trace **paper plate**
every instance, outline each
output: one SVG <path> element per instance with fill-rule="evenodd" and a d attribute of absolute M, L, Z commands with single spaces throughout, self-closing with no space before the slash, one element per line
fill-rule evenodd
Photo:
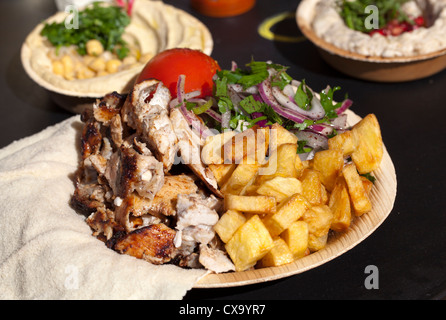
<path fill-rule="evenodd" d="M 396 196 L 397 186 L 397 182 L 395 169 L 389 154 L 384 145 L 384 153 L 382 162 L 380 168 L 372 173 L 377 178 L 371 192 L 370 197 L 373 206 L 372 211 L 354 219 L 349 229 L 344 233 L 334 233 L 329 239 L 325 248 L 319 251 L 286 265 L 245 271 L 243 272 L 233 272 L 221 274 L 209 274 L 203 277 L 194 287 L 197 288 L 212 288 L 241 286 L 270 281 L 287 277 L 301 273 L 317 267 L 326 263 L 343 254 L 362 242 L 378 228 L 388 216 L 393 208 Z M 347 111 L 348 115 L 348 121 L 351 126 L 362 119 L 351 111 Z"/>

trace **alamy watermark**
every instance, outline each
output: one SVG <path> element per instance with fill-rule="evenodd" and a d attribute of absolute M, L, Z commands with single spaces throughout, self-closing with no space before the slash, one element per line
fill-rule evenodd
<path fill-rule="evenodd" d="M 369 290 L 374 289 L 379 289 L 379 271 L 377 266 L 373 265 L 367 265 L 364 271 L 365 274 L 369 275 L 365 278 L 364 283 L 365 288 Z"/>
<path fill-rule="evenodd" d="M 364 24 L 365 28 L 369 30 L 374 29 L 379 29 L 379 10 L 377 6 L 373 5 L 370 5 L 365 8 L 364 14 L 365 13 L 370 15 L 365 18 Z"/>
<path fill-rule="evenodd" d="M 65 19 L 64 24 L 66 29 L 79 29 L 79 11 L 76 5 L 67 5 L 65 8 L 65 12 L 69 14 Z"/>

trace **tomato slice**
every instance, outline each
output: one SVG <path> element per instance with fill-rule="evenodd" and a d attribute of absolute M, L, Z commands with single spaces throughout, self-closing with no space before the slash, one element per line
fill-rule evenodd
<path fill-rule="evenodd" d="M 156 79 L 162 82 L 170 91 L 173 99 L 177 96 L 177 83 L 180 75 L 185 75 L 185 93 L 200 90 L 201 94 L 200 97 L 204 97 L 212 95 L 213 85 L 213 77 L 217 71 L 221 69 L 217 62 L 208 55 L 198 50 L 183 48 L 173 48 L 161 52 L 152 58 L 146 65 L 138 77 L 136 83 L 140 82 L 147 79 Z"/>

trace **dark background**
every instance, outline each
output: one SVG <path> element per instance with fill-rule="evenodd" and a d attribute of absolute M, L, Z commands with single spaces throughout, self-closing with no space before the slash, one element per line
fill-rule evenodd
<path fill-rule="evenodd" d="M 264 19 L 285 12 L 295 13 L 299 1 L 285 0 L 258 0 L 254 9 L 240 16 L 222 19 L 205 17 L 192 10 L 186 0 L 165 0 L 195 16 L 208 26 L 214 37 L 214 50 L 212 55 L 223 68 L 229 68 L 233 60 L 241 64 L 249 62 L 252 57 L 257 60 L 268 60 L 288 66 L 290 75 L 297 79 L 306 79 L 308 85 L 318 92 L 328 84 L 342 87 L 342 94 L 347 93 L 354 102 L 352 109 L 361 116 L 374 112 L 380 121 L 384 141 L 395 165 L 398 183 L 398 191 L 394 208 L 384 223 L 369 237 L 351 250 L 330 262 L 306 272 L 280 280 L 242 287 L 218 289 L 192 289 L 184 299 L 444 299 L 446 286 L 446 230 L 445 171 L 446 71 L 424 79 L 406 83 L 385 84 L 368 82 L 347 77 L 328 66 L 319 56 L 314 46 L 308 41 L 290 43 L 267 40 L 258 35 L 257 28 Z M 56 10 L 53 0 L 1 0 L 0 5 L 0 37 L 2 44 L 0 52 L 0 111 L 0 148 L 16 140 L 33 134 L 72 115 L 54 103 L 47 92 L 32 81 L 25 72 L 20 61 L 20 48 L 26 36 L 39 22 L 53 14 Z M 302 36 L 293 17 L 275 25 L 272 30 L 279 35 Z M 367 276 L 364 269 L 369 265 L 375 265 L 379 271 L 379 289 L 366 289 L 364 282 Z"/>

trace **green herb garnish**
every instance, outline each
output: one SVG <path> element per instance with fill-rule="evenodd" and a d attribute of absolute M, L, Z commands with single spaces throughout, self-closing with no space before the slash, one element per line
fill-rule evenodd
<path fill-rule="evenodd" d="M 297 143 L 298 147 L 297 150 L 297 154 L 301 154 L 310 152 L 312 149 L 311 147 L 307 147 L 307 141 L 303 140 L 299 140 Z"/>
<path fill-rule="evenodd" d="M 366 178 L 373 183 L 375 183 L 376 179 L 371 173 L 368 173 L 364 174 L 359 174 L 362 176 Z"/>
<path fill-rule="evenodd" d="M 101 6 L 97 1 L 92 6 L 88 7 L 84 10 L 79 12 L 79 29 L 71 28 L 73 29 L 66 28 L 64 22 L 58 23 L 54 22 L 50 24 L 46 23 L 40 34 L 47 38 L 50 43 L 58 49 L 64 46 L 77 46 L 77 50 L 80 55 L 86 55 L 86 43 L 92 39 L 96 39 L 100 41 L 105 50 L 115 53 L 121 60 L 128 55 L 129 49 L 126 42 L 122 39 L 122 35 L 126 27 L 130 22 L 130 18 L 125 11 L 119 7 L 113 6 Z"/>
<path fill-rule="evenodd" d="M 301 109 L 306 110 L 310 110 L 311 108 L 311 102 L 313 98 L 313 95 L 310 89 L 306 86 L 305 81 L 306 80 L 302 80 L 302 81 L 298 88 L 294 97 L 294 99 L 296 103 Z"/>
<path fill-rule="evenodd" d="M 379 28 L 386 26 L 388 22 L 396 19 L 400 22 L 405 21 L 413 23 L 401 9 L 401 5 L 409 0 L 357 0 L 353 1 L 345 0 L 338 0 L 338 5 L 340 12 L 339 12 L 344 21 L 349 28 L 358 31 L 368 33 L 370 30 L 366 28 L 365 21 L 370 14 L 366 12 L 366 6 L 373 5 L 378 8 L 379 24 Z"/>
<path fill-rule="evenodd" d="M 334 100 L 333 101 L 333 96 L 335 92 L 341 89 L 340 87 L 336 87 L 332 88 L 329 88 L 328 92 L 325 91 L 327 90 L 322 90 L 320 94 L 320 100 L 321 104 L 325 111 L 326 115 L 326 117 L 330 119 L 337 118 L 337 116 L 336 109 L 337 109 L 342 106 L 342 102 L 339 102 L 335 104 L 333 104 Z"/>

